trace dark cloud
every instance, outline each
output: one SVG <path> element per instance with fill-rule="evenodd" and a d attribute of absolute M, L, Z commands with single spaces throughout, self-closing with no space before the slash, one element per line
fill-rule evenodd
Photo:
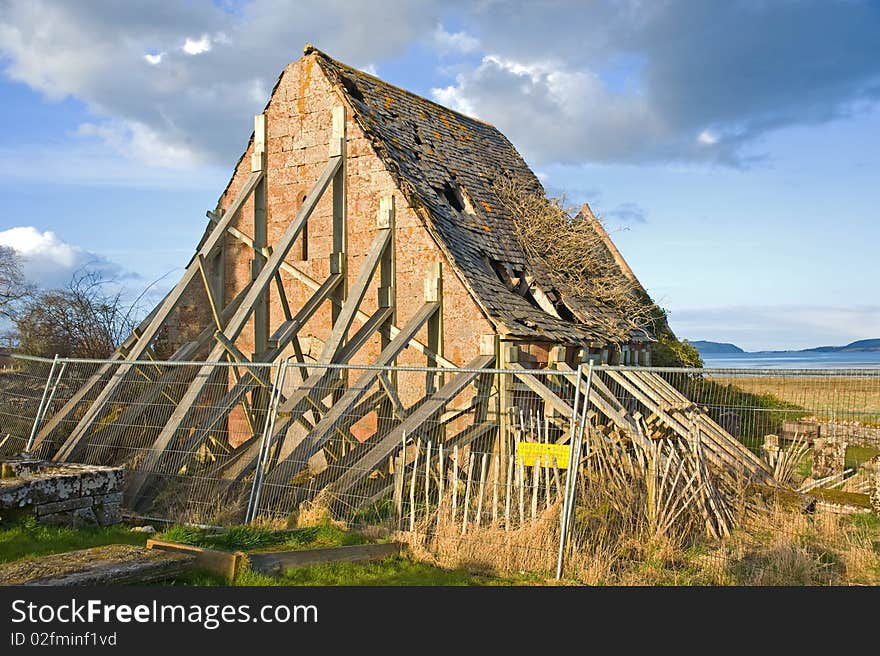
<path fill-rule="evenodd" d="M 189 167 L 208 162 L 227 162 L 239 155 L 253 127 L 248 117 L 262 110 L 276 77 L 288 63 L 299 57 L 307 40 L 355 65 L 363 66 L 399 54 L 421 33 L 430 33 L 438 23 L 435 11 L 407 0 L 387 2 L 380 12 L 369 3 L 351 3 L 340 0 L 261 0 L 236 7 L 234 12 L 209 2 L 161 3 L 143 1 L 70 3 L 47 0 L 7 0 L 0 11 L 0 51 L 5 57 L 5 74 L 57 99 L 72 96 L 83 101 L 106 122 L 86 127 L 87 134 L 104 138 L 109 144 L 152 164 Z M 388 29 L 387 14 L 394 14 L 394 29 Z"/>
<path fill-rule="evenodd" d="M 54 98 L 73 96 L 87 103 L 101 120 L 83 129 L 141 162 L 182 167 L 229 161 L 239 154 L 252 128 L 246 117 L 261 110 L 278 72 L 310 41 L 348 63 L 363 67 L 401 58 L 416 44 L 436 51 L 443 70 L 456 71 L 456 77 L 435 91 L 438 99 L 497 124 L 534 163 L 683 161 L 749 165 L 762 135 L 781 127 L 829 121 L 880 98 L 880 4 L 853 0 L 745 0 L 729 2 L 679 1 L 488 0 L 450 3 L 387 0 L 381 5 L 334 0 L 257 0 L 245 3 L 110 1 L 79 3 L 44 0 L 0 0 L 0 46 L 6 75 Z"/>
<path fill-rule="evenodd" d="M 767 132 L 784 126 L 819 123 L 852 113 L 861 103 L 870 104 L 880 98 L 880 4 L 847 0 L 692 2 L 497 2 L 489 0 L 476 6 L 473 28 L 490 58 L 437 93 L 439 97 L 499 125 L 535 161 L 581 162 L 710 161 L 745 167 L 757 158 L 750 148 Z"/>

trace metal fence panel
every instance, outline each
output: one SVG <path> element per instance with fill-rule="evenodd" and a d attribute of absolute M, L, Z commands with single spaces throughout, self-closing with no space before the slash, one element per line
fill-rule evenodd
<path fill-rule="evenodd" d="M 522 461 L 518 444 L 552 445 L 571 441 L 576 395 L 587 393 L 586 377 L 560 364 L 558 369 L 528 370 L 478 367 L 457 369 L 284 363 L 258 364 L 146 361 L 121 369 L 118 361 L 25 358 L 7 357 L 0 373 L 0 456 L 22 452 L 34 437 L 34 455 L 130 468 L 126 506 L 141 514 L 178 521 L 225 525 L 253 521 L 289 526 L 313 517 L 403 539 L 416 551 L 444 563 L 497 572 L 553 572 L 558 562 L 567 469 L 550 458 Z M 867 513 L 878 480 L 871 467 L 880 452 L 880 370 L 729 370 L 596 366 L 586 409 L 583 447 L 570 461 L 579 473 L 565 576 L 589 582 L 679 582 L 685 571 L 699 582 L 768 582 L 776 565 L 753 533 L 773 521 L 773 534 L 802 556 L 818 550 L 816 558 L 849 563 L 853 543 L 869 551 L 872 532 L 858 523 L 859 505 Z M 813 499 L 809 512 L 782 513 L 754 491 L 782 483 L 797 503 Z M 92 401 L 121 370 L 125 378 L 110 402 L 91 418 Z M 830 582 L 841 581 L 840 564 L 817 569 Z M 188 389 L 200 389 L 191 407 L 179 404 Z M 663 563 L 649 577 L 643 573 L 659 558 Z"/>

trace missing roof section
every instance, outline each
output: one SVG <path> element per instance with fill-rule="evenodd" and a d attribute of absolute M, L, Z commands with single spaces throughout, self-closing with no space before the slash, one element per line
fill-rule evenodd
<path fill-rule="evenodd" d="M 484 255 L 484 261 L 506 287 L 510 291 L 524 298 L 534 307 L 556 318 L 562 318 L 569 317 L 565 320 L 570 320 L 574 318 L 572 312 L 561 300 L 555 292 L 542 290 L 533 277 L 523 271 L 516 270 L 509 264 Z"/>
<path fill-rule="evenodd" d="M 475 215 L 476 213 L 472 202 L 464 189 L 454 182 L 446 181 L 442 187 L 435 187 L 434 189 L 438 196 L 445 199 L 452 208 L 459 212 L 464 212 L 470 215 Z"/>

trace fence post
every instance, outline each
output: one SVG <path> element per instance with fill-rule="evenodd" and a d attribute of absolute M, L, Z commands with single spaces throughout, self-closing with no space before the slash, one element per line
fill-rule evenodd
<path fill-rule="evenodd" d="M 284 383 L 290 358 L 288 357 L 278 366 L 270 393 L 270 397 L 258 454 L 252 486 L 245 517 L 245 523 L 250 524 L 255 519 L 262 489 L 264 475 L 271 445 L 271 440 L 274 429 Z"/>
<path fill-rule="evenodd" d="M 579 402 L 581 395 L 579 395 L 583 364 L 579 364 L 576 374 L 575 398 L 572 412 L 570 441 L 570 456 L 566 476 L 565 493 L 561 515 L 560 536 L 556 576 L 557 580 L 561 579 L 564 566 L 565 553 L 568 543 L 572 517 L 576 500 L 576 482 L 588 409 L 593 371 L 593 360 L 590 360 L 585 390 L 580 409 Z"/>
<path fill-rule="evenodd" d="M 57 353 L 54 358 L 49 372 L 46 381 L 40 403 L 38 407 L 29 437 L 25 448 L 25 452 L 30 452 L 34 442 L 39 425 L 42 420 L 44 412 L 48 407 L 51 402 L 51 398 L 54 394 L 61 377 L 66 366 L 66 362 L 63 364 L 57 380 L 53 383 L 54 373 L 59 361 Z M 50 387 L 52 388 L 50 395 Z"/>

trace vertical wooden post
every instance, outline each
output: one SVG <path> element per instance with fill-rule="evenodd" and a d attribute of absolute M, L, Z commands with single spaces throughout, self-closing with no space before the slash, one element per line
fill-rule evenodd
<path fill-rule="evenodd" d="M 506 488 L 505 505 L 505 530 L 509 532 L 510 528 L 511 499 L 513 491 L 514 455 L 510 455 L 508 458 L 507 469 Z"/>
<path fill-rule="evenodd" d="M 347 297 L 348 284 L 347 275 L 347 204 L 346 123 L 346 111 L 343 105 L 333 107 L 331 115 L 331 133 L 329 147 L 329 157 L 341 156 L 341 164 L 332 181 L 332 248 L 330 258 L 330 274 L 342 274 L 342 279 L 331 294 L 331 316 L 332 326 L 336 324 L 344 302 Z M 344 370 L 337 370 L 342 377 Z M 342 394 L 341 389 L 336 394 Z"/>
<path fill-rule="evenodd" d="M 453 452 L 453 459 L 452 480 L 451 484 L 452 488 L 452 522 L 455 522 L 457 512 L 458 490 L 459 455 L 459 450 L 458 446 L 455 446 Z"/>
<path fill-rule="evenodd" d="M 434 313 L 427 323 L 427 345 L 429 350 L 438 355 L 443 355 L 443 338 L 442 331 L 443 313 L 442 290 L 442 264 L 438 261 L 430 264 L 425 281 L 425 302 L 439 302 L 438 311 Z M 426 377 L 426 394 L 433 394 L 443 383 L 442 376 L 435 373 L 428 373 Z M 438 362 L 434 356 L 427 356 L 427 367 L 438 367 Z"/>
<path fill-rule="evenodd" d="M 495 452 L 501 460 L 502 465 L 506 465 L 514 437 L 510 419 L 513 406 L 513 376 L 509 373 L 500 373 L 497 380 L 498 400 L 498 418 L 499 428 Z M 494 346 L 496 350 L 496 363 L 499 370 L 509 369 L 509 364 L 518 360 L 518 347 L 512 344 L 501 342 L 499 336 L 494 336 Z M 487 343 L 484 348 L 488 347 Z"/>
<path fill-rule="evenodd" d="M 524 500 L 526 482 L 525 477 L 525 469 L 523 460 L 519 457 L 518 462 L 519 488 L 519 504 L 520 526 L 524 525 L 525 521 L 525 513 Z"/>
<path fill-rule="evenodd" d="M 479 486 L 479 493 L 476 520 L 476 526 L 480 528 L 482 515 L 485 489 L 485 484 L 487 476 L 487 463 L 488 453 L 482 453 Z"/>
<path fill-rule="evenodd" d="M 463 514 L 462 535 L 466 535 L 468 520 L 470 495 L 472 484 L 472 478 L 474 467 L 475 455 L 472 451 L 469 457 L 468 469 L 463 507 Z"/>
<path fill-rule="evenodd" d="M 268 246 L 267 189 L 267 176 L 265 174 L 253 192 L 253 240 L 254 254 L 252 262 L 251 279 L 255 281 L 267 260 L 264 251 Z M 269 325 L 268 288 L 257 297 L 253 313 L 254 347 L 255 359 L 260 356 L 268 349 Z M 264 113 L 254 117 L 254 137 L 252 157 L 252 172 L 266 172 L 266 118 Z"/>
<path fill-rule="evenodd" d="M 398 521 L 398 528 L 402 528 L 401 525 L 403 513 L 403 503 L 404 475 L 406 459 L 405 456 L 405 443 L 394 463 L 393 496 L 393 500 L 397 515 Z"/>
<path fill-rule="evenodd" d="M 536 520 L 538 501 L 538 491 L 540 479 L 540 466 L 537 461 L 532 470 L 532 495 L 531 518 Z"/>
<path fill-rule="evenodd" d="M 395 198 L 392 194 L 379 198 L 379 209 L 377 215 L 377 229 L 389 229 L 391 233 L 391 241 L 382 256 L 379 266 L 378 308 L 391 308 L 391 313 L 388 319 L 380 329 L 381 341 L 381 346 L 383 350 L 387 347 L 391 340 L 390 326 L 396 325 L 397 318 L 396 309 L 396 213 Z M 398 386 L 398 378 L 397 371 L 393 370 L 388 376 L 391 387 L 397 392 Z M 380 426 L 380 432 L 383 432 L 383 426 Z M 391 363 L 396 366 L 396 359 Z"/>
<path fill-rule="evenodd" d="M 498 491 L 499 480 L 500 458 L 498 454 L 494 454 L 493 485 L 492 518 L 493 524 L 497 523 L 498 517 L 498 507 L 499 489 Z"/>
<path fill-rule="evenodd" d="M 419 453 L 421 445 L 421 439 L 418 439 L 416 443 L 416 449 L 413 464 L 413 469 L 411 478 L 409 495 L 410 507 L 409 532 L 414 531 L 415 513 L 415 490 L 416 486 L 417 470 L 419 459 Z"/>
<path fill-rule="evenodd" d="M 425 489 L 424 493 L 425 499 L 425 511 L 426 517 L 429 513 L 430 507 L 430 469 L 432 446 L 432 441 L 428 440 L 426 447 L 425 466 Z"/>

